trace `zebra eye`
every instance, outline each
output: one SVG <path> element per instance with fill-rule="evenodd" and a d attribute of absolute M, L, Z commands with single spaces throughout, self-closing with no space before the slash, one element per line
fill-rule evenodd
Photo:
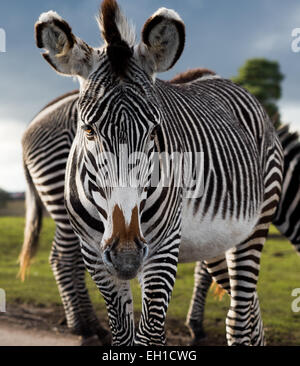
<path fill-rule="evenodd" d="M 92 126 L 86 124 L 81 127 L 84 131 L 86 136 L 88 137 L 86 138 L 93 138 L 94 134 L 94 130 L 93 130 Z"/>

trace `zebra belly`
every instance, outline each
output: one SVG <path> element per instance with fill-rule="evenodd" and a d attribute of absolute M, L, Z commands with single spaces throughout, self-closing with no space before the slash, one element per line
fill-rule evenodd
<path fill-rule="evenodd" d="M 185 214 L 182 225 L 182 238 L 179 253 L 179 262 L 194 262 L 200 260 L 207 260 L 218 256 L 225 253 L 229 249 L 241 243 L 248 238 L 253 231 L 259 218 L 259 213 L 255 216 L 250 218 L 230 219 L 225 220 L 222 218 L 217 216 L 213 219 L 208 215 L 200 220 L 195 217 L 188 217 L 190 216 Z"/>

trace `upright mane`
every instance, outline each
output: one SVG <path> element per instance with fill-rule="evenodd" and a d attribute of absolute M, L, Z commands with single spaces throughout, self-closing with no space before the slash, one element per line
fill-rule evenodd
<path fill-rule="evenodd" d="M 115 0 L 104 0 L 101 6 L 98 19 L 98 23 L 102 33 L 103 38 L 107 45 L 107 53 L 113 72 L 118 76 L 124 76 L 128 65 L 129 60 L 133 54 L 133 48 L 135 41 L 135 31 L 133 26 L 128 22 L 126 17 L 124 16 Z"/>

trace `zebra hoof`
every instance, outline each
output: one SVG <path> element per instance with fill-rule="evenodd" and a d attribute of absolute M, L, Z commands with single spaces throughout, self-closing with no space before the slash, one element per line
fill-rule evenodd
<path fill-rule="evenodd" d="M 80 347 L 81 346 L 102 346 L 102 344 L 97 335 L 92 335 L 94 336 L 86 337 L 88 338 L 81 337 Z"/>
<path fill-rule="evenodd" d="M 206 338 L 206 334 L 204 332 L 199 336 L 193 336 L 191 340 L 188 345 L 191 346 L 196 346 L 200 345 L 202 341 Z"/>
<path fill-rule="evenodd" d="M 200 326 L 195 324 L 189 324 L 189 326 L 188 326 L 190 330 L 191 336 L 192 337 L 190 343 L 189 341 L 189 346 L 195 346 L 197 345 L 206 338 L 206 334 L 203 329 L 202 324 Z"/>
<path fill-rule="evenodd" d="M 60 326 L 64 326 L 67 325 L 67 320 L 65 316 L 63 316 L 58 320 L 57 324 Z"/>
<path fill-rule="evenodd" d="M 110 346 L 112 342 L 112 337 L 110 332 L 103 328 L 99 328 L 96 333 L 97 336 L 99 340 L 102 344 L 104 346 Z"/>

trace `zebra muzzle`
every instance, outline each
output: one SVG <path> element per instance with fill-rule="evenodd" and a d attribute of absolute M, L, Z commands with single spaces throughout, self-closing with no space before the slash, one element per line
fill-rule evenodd
<path fill-rule="evenodd" d="M 115 243 L 106 248 L 103 253 L 103 259 L 104 263 L 113 274 L 115 274 L 117 278 L 124 280 L 129 280 L 135 278 L 143 262 L 148 254 L 148 245 L 138 239 L 135 239 L 133 243 L 127 243 L 121 245 L 117 239 Z"/>

